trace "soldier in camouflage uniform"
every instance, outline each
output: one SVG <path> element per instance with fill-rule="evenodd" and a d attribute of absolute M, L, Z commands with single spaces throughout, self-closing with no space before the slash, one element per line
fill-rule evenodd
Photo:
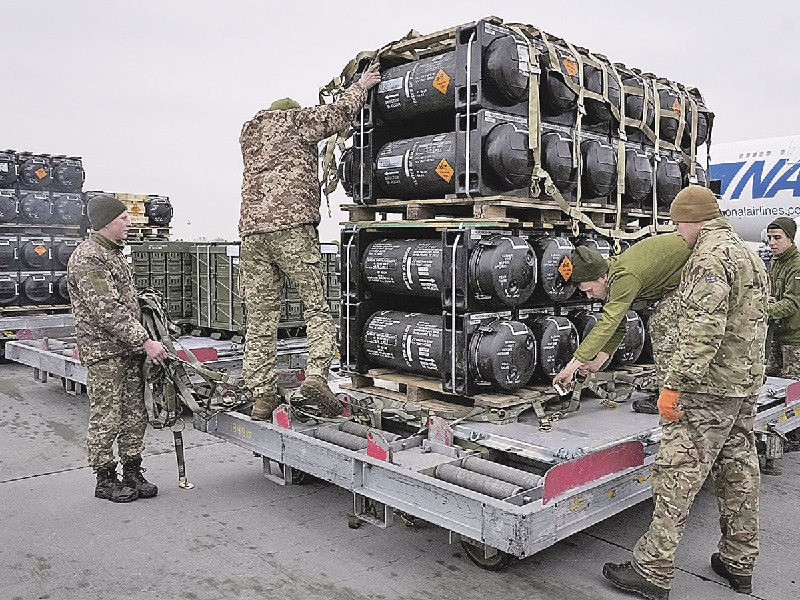
<path fill-rule="evenodd" d="M 150 339 L 140 321 L 141 313 L 136 289 L 122 249 L 130 224 L 126 206 L 114 197 L 100 194 L 88 202 L 88 214 L 93 233 L 75 249 L 68 262 L 67 277 L 80 359 L 87 368 L 87 392 L 91 403 L 87 440 L 89 463 L 98 477 L 94 496 L 116 502 L 124 502 L 157 495 L 158 488 L 143 477 L 141 465 L 147 417 L 144 401 L 143 365 L 146 356 L 160 363 L 167 357 L 162 343 Z M 113 450 L 115 440 L 123 467 L 122 482 L 118 477 Z"/>
<path fill-rule="evenodd" d="M 767 231 L 768 242 L 772 255 L 769 274 L 770 288 L 769 328 L 767 354 L 767 375 L 796 380 L 800 380 L 800 253 L 794 241 L 797 227 L 795 221 L 787 217 L 779 217 L 768 226 Z M 791 451 L 800 450 L 800 429 L 787 433 L 788 443 L 785 448 Z"/>
<path fill-rule="evenodd" d="M 684 268 L 679 293 L 678 347 L 669 364 L 658 405 L 664 431 L 652 473 L 654 512 L 649 530 L 635 545 L 632 562 L 617 565 L 607 562 L 602 573 L 618 587 L 657 600 L 668 598 L 674 571 L 674 558 L 692 501 L 710 472 L 720 510 L 721 540 L 711 559 L 712 569 L 738 592 L 751 593 L 751 577 L 758 549 L 759 464 L 753 431 L 757 397 L 764 380 L 764 346 L 767 332 L 768 280 L 762 262 L 743 242 L 720 212 L 713 192 L 702 186 L 689 186 L 677 195 L 671 207 L 671 218 L 693 252 Z"/>
<path fill-rule="evenodd" d="M 677 234 L 665 234 L 648 238 L 633 245 L 621 255 L 607 259 L 594 250 L 580 246 L 571 255 L 573 267 L 571 278 L 589 298 L 605 301 L 600 319 L 575 352 L 572 359 L 553 380 L 554 384 L 566 385 L 572 380 L 575 372 L 585 373 L 598 371 L 618 347 L 625 333 L 625 315 L 629 309 L 639 310 L 652 306 L 653 312 L 648 323 L 659 384 L 662 380 L 666 363 L 676 344 L 674 321 L 676 313 L 677 295 L 673 293 L 679 284 L 683 267 L 692 251 Z M 638 412 L 657 414 L 654 397 L 652 400 L 637 400 L 632 407 Z"/>
<path fill-rule="evenodd" d="M 240 141 L 244 164 L 239 232 L 242 239 L 240 263 L 240 288 L 247 312 L 247 329 L 243 367 L 244 380 L 254 397 L 252 419 L 267 420 L 279 403 L 277 395 L 276 350 L 278 324 L 281 310 L 281 292 L 285 276 L 294 283 L 303 302 L 309 352 L 305 381 L 299 390 L 308 400 L 319 405 L 327 414 L 340 414 L 342 406 L 327 384 L 328 369 L 335 352 L 335 327 L 326 298 L 324 276 L 317 229 L 320 219 L 320 187 L 318 179 L 318 142 L 349 126 L 365 103 L 368 90 L 381 80 L 376 62 L 334 104 L 303 108 L 289 98 L 275 101 L 268 110 L 262 110 L 243 126 Z"/>

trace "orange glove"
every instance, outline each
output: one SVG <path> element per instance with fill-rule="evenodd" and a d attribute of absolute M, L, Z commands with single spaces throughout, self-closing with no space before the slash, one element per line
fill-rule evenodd
<path fill-rule="evenodd" d="M 683 413 L 677 409 L 677 404 L 680 394 L 678 391 L 672 390 L 667 388 L 663 388 L 660 393 L 657 402 L 658 412 L 661 417 L 671 422 L 675 422 L 681 417 Z"/>

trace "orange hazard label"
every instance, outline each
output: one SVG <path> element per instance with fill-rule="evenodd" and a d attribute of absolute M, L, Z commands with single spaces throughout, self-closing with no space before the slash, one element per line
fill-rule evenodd
<path fill-rule="evenodd" d="M 436 75 L 432 83 L 433 87 L 443 94 L 447 93 L 448 88 L 451 78 L 444 70 L 440 69 Z"/>
<path fill-rule="evenodd" d="M 142 208 L 137 204 L 134 204 L 128 208 L 128 212 L 135 214 L 138 214 L 142 212 Z"/>
<path fill-rule="evenodd" d="M 438 165 L 435 170 L 438 175 L 444 180 L 449 183 L 454 173 L 454 170 L 445 159 L 442 159 Z"/>
<path fill-rule="evenodd" d="M 44 246 L 40 245 L 39 245 L 34 248 L 34 252 L 35 252 L 40 256 L 41 256 L 47 252 L 47 250 Z"/>
<path fill-rule="evenodd" d="M 42 179 L 46 177 L 47 177 L 47 172 L 42 166 L 35 171 L 34 172 L 38 179 Z"/>
<path fill-rule="evenodd" d="M 671 107 L 674 112 L 678 115 L 680 115 L 681 110 L 681 106 L 677 98 L 676 98 L 673 103 L 672 107 Z"/>
<path fill-rule="evenodd" d="M 575 77 L 578 73 L 578 62 L 571 58 L 563 58 L 562 62 L 567 74 L 571 77 Z"/>
<path fill-rule="evenodd" d="M 562 260 L 558 268 L 558 272 L 560 273 L 565 281 L 569 281 L 573 271 L 573 266 L 571 261 L 569 257 L 565 256 Z"/>

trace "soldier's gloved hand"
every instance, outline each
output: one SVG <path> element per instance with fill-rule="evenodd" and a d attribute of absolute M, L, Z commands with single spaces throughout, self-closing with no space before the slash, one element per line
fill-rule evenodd
<path fill-rule="evenodd" d="M 671 422 L 675 422 L 681 417 L 683 413 L 677 409 L 677 405 L 680 394 L 678 391 L 665 388 L 663 388 L 660 393 L 657 402 L 658 412 L 661 417 Z"/>

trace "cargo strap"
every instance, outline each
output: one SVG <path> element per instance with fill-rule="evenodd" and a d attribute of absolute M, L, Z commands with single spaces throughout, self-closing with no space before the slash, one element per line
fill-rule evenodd
<path fill-rule="evenodd" d="M 358 54 L 346 64 L 341 73 L 319 89 L 319 104 L 334 103 L 354 79 L 363 61 L 377 62 L 383 56 L 398 55 L 413 59 L 414 51 L 396 52 L 395 46 L 421 36 L 417 31 L 411 30 L 402 38 L 392 42 L 375 51 L 363 51 Z M 322 164 L 322 176 L 320 182 L 320 188 L 325 197 L 329 215 L 331 214 L 329 195 L 335 191 L 340 181 L 336 151 L 341 155 L 345 148 L 345 143 L 352 135 L 353 129 L 349 126 L 327 139 L 321 152 Z M 361 112 L 363 120 L 363 108 Z"/>
<path fill-rule="evenodd" d="M 149 358 L 144 361 L 143 376 L 145 380 L 144 401 L 150 424 L 157 429 L 172 428 L 174 437 L 179 476 L 179 485 L 185 488 L 192 487 L 186 479 L 182 436 L 183 422 L 181 417 L 184 407 L 188 407 L 193 413 L 207 420 L 219 412 L 238 408 L 250 402 L 249 394 L 240 381 L 233 378 L 228 374 L 203 366 L 191 351 L 183 349 L 172 334 L 178 332 L 167 316 L 160 294 L 152 290 L 145 290 L 140 293 L 139 302 L 142 312 L 142 322 L 150 339 L 162 342 L 167 352 L 168 358 L 163 365 L 154 364 Z M 203 390 L 191 382 L 188 371 L 192 371 L 204 380 Z M 184 350 L 186 360 L 177 355 L 178 349 Z"/>

